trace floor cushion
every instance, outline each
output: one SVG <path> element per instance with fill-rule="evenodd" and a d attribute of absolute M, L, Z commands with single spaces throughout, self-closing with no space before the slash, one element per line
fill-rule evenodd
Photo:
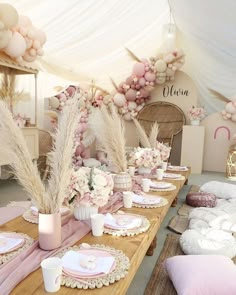
<path fill-rule="evenodd" d="M 216 197 L 215 195 L 211 193 L 199 192 L 191 192 L 187 194 L 186 199 L 186 203 L 191 206 L 196 207 L 215 207 L 216 205 Z"/>
<path fill-rule="evenodd" d="M 204 184 L 200 187 L 200 191 L 205 192 L 211 193 L 215 195 L 217 196 L 215 197 L 226 199 L 236 198 L 236 185 L 222 182 L 215 181 L 211 181 Z"/>
<path fill-rule="evenodd" d="M 164 262 L 164 266 L 178 294 L 179 295 L 236 295 L 236 267 L 231 259 L 227 257 L 219 255 L 180 255 L 168 258 Z"/>
<path fill-rule="evenodd" d="M 191 229 L 186 230 L 181 236 L 180 239 L 180 245 L 184 253 L 190 255 L 199 255 L 203 254 L 208 255 L 223 255 L 232 258 L 236 255 L 236 240 L 231 234 L 224 231 L 208 228 L 208 229 L 204 228 L 199 230 Z"/>

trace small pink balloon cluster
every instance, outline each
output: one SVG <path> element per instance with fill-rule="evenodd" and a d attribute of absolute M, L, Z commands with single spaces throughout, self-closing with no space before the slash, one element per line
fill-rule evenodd
<path fill-rule="evenodd" d="M 184 54 L 181 49 L 177 49 L 172 52 L 160 54 L 156 57 L 151 57 L 149 62 L 147 59 L 142 59 L 134 64 L 132 74 L 123 82 L 119 84 L 117 91 L 113 96 L 109 95 L 103 97 L 103 95 L 98 95 L 93 104 L 95 106 L 99 106 L 103 103 L 107 103 L 112 100 L 125 120 L 130 120 L 137 115 L 139 111 L 143 108 L 146 102 L 150 100 L 151 96 L 151 92 L 156 85 L 162 84 L 168 81 L 174 80 L 174 76 L 176 71 L 180 69 L 184 63 Z"/>
<path fill-rule="evenodd" d="M 222 117 L 226 120 L 233 120 L 231 121 L 236 122 L 236 96 L 234 96 L 231 101 L 226 104 L 225 109 L 220 113 L 222 113 Z"/>
<path fill-rule="evenodd" d="M 41 30 L 33 26 L 31 21 L 28 17 L 18 14 L 15 8 L 9 4 L 5 3 L 0 3 L 0 50 L 6 53 L 6 54 L 20 63 L 23 60 L 29 62 L 33 62 L 37 57 L 43 55 L 43 46 L 46 41 L 46 37 L 45 33 Z"/>
<path fill-rule="evenodd" d="M 49 107 L 54 110 L 60 112 L 62 111 L 64 106 L 69 104 L 72 99 L 76 94 L 81 103 L 80 114 L 80 118 L 78 122 L 78 126 L 75 133 L 74 142 L 75 152 L 73 156 L 73 164 L 76 168 L 82 165 L 82 159 L 85 157 L 86 153 L 84 145 L 82 144 L 83 136 L 84 132 L 88 129 L 88 119 L 90 104 L 88 101 L 89 99 L 89 92 L 84 92 L 77 86 L 70 85 L 66 89 L 55 96 L 49 98 Z"/>
<path fill-rule="evenodd" d="M 88 128 L 88 111 L 86 108 L 82 108 L 80 111 L 81 116 L 79 120 L 77 129 L 76 129 L 74 141 L 74 146 L 76 147 L 75 152 L 73 156 L 73 165 L 76 167 L 82 166 L 82 159 L 86 157 L 86 153 L 85 148 L 82 142 L 84 133 Z"/>

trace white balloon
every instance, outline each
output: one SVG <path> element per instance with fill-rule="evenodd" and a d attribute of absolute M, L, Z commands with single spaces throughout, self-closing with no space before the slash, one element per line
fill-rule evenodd
<path fill-rule="evenodd" d="M 159 72 L 164 72 L 166 70 L 167 66 L 166 62 L 162 59 L 160 59 L 156 61 L 155 66 L 156 70 Z"/>
<path fill-rule="evenodd" d="M 129 101 L 128 104 L 128 110 L 133 111 L 131 110 L 135 110 L 137 106 L 136 102 L 133 101 Z"/>
<path fill-rule="evenodd" d="M 16 58 L 20 56 L 24 55 L 24 54 L 26 50 L 26 44 L 25 40 L 23 36 L 17 32 L 14 32 L 11 39 L 10 40 L 7 45 L 4 49 L 5 53 L 13 58 Z"/>
<path fill-rule="evenodd" d="M 12 27 L 16 26 L 18 22 L 19 16 L 16 9 L 12 6 L 10 4 L 4 3 L 0 3 L 0 20 L 4 23 L 4 27 L 7 29 L 11 29 Z"/>
<path fill-rule="evenodd" d="M 59 107 L 60 103 L 57 97 L 53 97 L 49 98 L 49 106 L 54 109 L 57 109 Z"/>
<path fill-rule="evenodd" d="M 236 109 L 233 103 L 231 102 L 230 102 L 226 104 L 225 108 L 226 112 L 232 114 L 236 113 Z"/>
<path fill-rule="evenodd" d="M 12 32 L 9 30 L 0 30 L 0 49 L 2 49 L 6 47 L 12 37 Z"/>
<path fill-rule="evenodd" d="M 125 102 L 126 104 L 126 99 L 124 94 L 118 93 L 116 93 L 113 98 L 114 104 L 120 107 L 124 106 Z"/>

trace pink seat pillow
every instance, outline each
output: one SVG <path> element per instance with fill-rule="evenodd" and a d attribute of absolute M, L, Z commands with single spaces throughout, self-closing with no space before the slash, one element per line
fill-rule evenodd
<path fill-rule="evenodd" d="M 231 259 L 227 257 L 219 255 L 181 255 L 168 258 L 164 261 L 164 265 L 169 276 L 178 294 L 179 295 L 236 295 L 236 267 Z"/>
<path fill-rule="evenodd" d="M 192 193 L 188 193 L 186 197 L 186 203 L 191 206 L 196 207 L 215 207 L 216 205 L 216 197 L 215 195 L 211 193 L 199 192 L 190 192 Z"/>

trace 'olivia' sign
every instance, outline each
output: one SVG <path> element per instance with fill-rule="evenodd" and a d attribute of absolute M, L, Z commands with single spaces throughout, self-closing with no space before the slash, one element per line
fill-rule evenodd
<path fill-rule="evenodd" d="M 186 97 L 190 95 L 189 90 L 180 88 L 175 88 L 174 85 L 165 85 L 163 88 L 163 97 L 178 96 L 186 96 Z"/>

